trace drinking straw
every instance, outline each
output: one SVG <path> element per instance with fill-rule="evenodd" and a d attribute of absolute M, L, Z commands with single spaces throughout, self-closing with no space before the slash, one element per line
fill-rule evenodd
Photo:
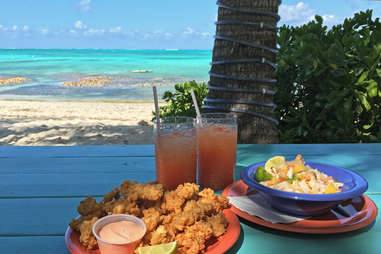
<path fill-rule="evenodd" d="M 158 102 L 156 86 L 153 86 L 153 92 L 155 108 L 156 118 L 157 130 L 159 134 L 160 126 L 160 118 Z"/>
<path fill-rule="evenodd" d="M 195 94 L 193 89 L 191 89 L 191 94 L 194 105 L 196 110 L 197 116 L 197 117 L 200 121 L 200 124 L 202 128 L 202 119 L 198 104 L 196 98 Z"/>

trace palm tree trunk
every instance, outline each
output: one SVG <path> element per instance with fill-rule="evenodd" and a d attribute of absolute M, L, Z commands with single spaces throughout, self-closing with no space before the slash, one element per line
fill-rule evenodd
<path fill-rule="evenodd" d="M 203 108 L 209 111 L 227 111 L 236 112 L 239 116 L 239 124 L 238 143 L 279 143 L 279 137 L 273 102 L 276 68 L 275 64 L 277 51 L 276 46 L 277 33 L 276 26 L 279 18 L 277 14 L 280 0 L 219 0 L 218 19 L 216 23 L 216 33 L 213 52 L 212 65 L 210 73 L 209 91 Z"/>

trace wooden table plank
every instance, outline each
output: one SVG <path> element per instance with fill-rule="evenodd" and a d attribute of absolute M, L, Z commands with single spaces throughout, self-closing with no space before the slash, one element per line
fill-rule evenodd
<path fill-rule="evenodd" d="M 68 174 L 76 174 L 82 177 L 90 174 L 103 173 L 118 173 L 122 174 L 131 170 L 155 172 L 155 157 L 75 157 L 53 158 L 49 157 L 47 158 L 26 158 L 21 160 L 18 158 L 5 158 L 1 159 L 0 176 L 10 174 L 18 174 L 22 175 L 31 174 L 56 174 L 58 173 L 63 175 Z"/>
<path fill-rule="evenodd" d="M 0 246 L 2 254 L 29 254 L 33 253 L 44 254 L 71 254 L 67 251 L 63 236 L 35 236 L 33 237 L 0 237 Z"/>
<path fill-rule="evenodd" d="M 33 235 L 64 235 L 66 229 L 72 218 L 78 216 L 76 208 L 82 198 L 40 198 L 32 199 L 29 198 L 25 199 L 0 199 L 1 222 L 2 224 L 0 228 L 0 236 L 11 235 Z"/>
<path fill-rule="evenodd" d="M 108 156 L 112 157 L 119 156 L 154 156 L 154 149 L 152 145 L 133 145 L 129 146 L 53 146 L 0 146 L 0 158 L 8 157 L 19 158 L 38 157 L 36 158 L 59 157 L 96 157 L 101 156 L 105 157 Z"/>
<path fill-rule="evenodd" d="M 154 162 L 155 160 L 153 156 L 145 157 L 106 157 L 101 156 L 97 157 L 65 157 L 55 158 L 49 157 L 45 158 L 31 157 L 20 160 L 19 158 L 1 158 L 0 175 L 17 173 L 24 174 L 56 173 L 67 174 L 72 173 L 83 174 L 101 172 L 122 172 L 131 168 L 134 169 L 154 171 Z M 303 156 L 306 161 L 326 163 L 343 167 L 359 172 L 363 169 L 368 168 L 380 167 L 381 155 L 357 155 L 354 150 L 352 154 L 344 155 L 332 155 L 328 154 L 312 155 L 307 155 Z M 239 149 L 237 159 L 237 165 L 246 166 L 255 163 L 265 161 L 272 156 L 266 155 L 258 155 L 254 154 L 250 157 L 243 158 Z M 293 157 L 286 157 L 291 160 L 297 154 L 293 154 Z"/>
<path fill-rule="evenodd" d="M 0 146 L 0 158 L 9 157 L 23 158 L 30 157 L 78 157 L 117 156 L 154 156 L 154 149 L 152 145 L 133 145 L 129 146 L 57 146 L 53 147 L 49 146 Z M 381 155 L 380 144 L 376 143 L 374 144 L 271 144 L 240 144 L 239 147 L 242 158 L 251 157 L 255 154 L 260 155 L 265 155 L 269 156 L 277 154 L 292 155 L 300 153 L 303 154 L 353 154 L 354 150 L 358 154 L 368 155 L 369 154 Z"/>
<path fill-rule="evenodd" d="M 149 171 L 130 170 L 123 173 L 102 173 L 90 174 L 80 177 L 76 174 L 32 174 L 20 176 L 21 175 L 9 175 L 1 176 L 1 181 L 0 198 L 39 197 L 57 197 L 98 195 L 103 195 L 115 187 L 119 187 L 122 182 L 126 180 L 134 180 L 140 182 L 150 182 L 156 180 L 156 176 Z"/>

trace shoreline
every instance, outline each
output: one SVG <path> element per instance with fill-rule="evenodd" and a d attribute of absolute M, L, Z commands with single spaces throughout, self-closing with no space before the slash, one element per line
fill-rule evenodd
<path fill-rule="evenodd" d="M 25 100 L 0 100 L 0 145 L 23 145 L 27 146 L 60 145 L 126 145 L 153 144 L 153 127 L 151 119 L 153 118 L 154 105 L 152 101 L 134 102 L 136 101 L 47 101 Z M 166 105 L 161 102 L 160 105 Z"/>
<path fill-rule="evenodd" d="M 86 99 L 80 100 L 82 99 L 75 99 L 71 100 L 67 99 L 58 99 L 60 98 L 54 99 L 1 99 L 0 97 L 0 102 L 3 101 L 9 101 L 28 102 L 76 102 L 95 103 L 124 103 L 131 104 L 140 103 L 145 104 L 154 103 L 153 100 L 126 100 L 100 100 L 96 99 L 92 100 Z M 165 101 L 159 99 L 159 103 L 164 104 L 165 104 Z"/>

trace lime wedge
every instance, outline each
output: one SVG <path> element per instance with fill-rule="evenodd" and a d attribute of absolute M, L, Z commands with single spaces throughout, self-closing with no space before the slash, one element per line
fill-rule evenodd
<path fill-rule="evenodd" d="M 260 167 L 257 167 L 255 174 L 255 180 L 258 182 L 267 181 L 272 179 L 272 175 L 265 170 L 262 166 L 258 166 Z"/>
<path fill-rule="evenodd" d="M 271 158 L 265 163 L 265 169 L 267 172 L 271 172 L 271 168 L 277 168 L 284 164 L 286 160 L 285 157 L 281 156 L 275 156 Z"/>
<path fill-rule="evenodd" d="M 164 244 L 156 245 L 144 247 L 139 247 L 138 249 L 138 253 L 141 254 L 171 254 L 176 252 L 178 246 L 176 241 L 175 241 L 173 242 L 172 242 Z"/>

